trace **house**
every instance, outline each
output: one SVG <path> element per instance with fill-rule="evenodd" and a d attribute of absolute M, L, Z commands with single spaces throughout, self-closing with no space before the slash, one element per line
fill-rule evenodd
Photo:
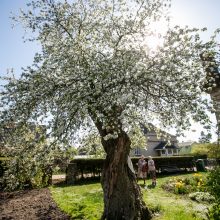
<path fill-rule="evenodd" d="M 158 137 L 157 132 L 154 130 L 150 130 L 145 127 L 142 128 L 143 132 L 147 139 L 147 144 L 146 148 L 142 148 L 138 147 L 132 150 L 131 151 L 130 156 L 133 157 L 138 157 L 142 155 L 146 156 L 144 157 L 151 156 L 172 156 L 179 155 L 179 149 L 178 142 L 176 136 L 169 134 L 161 130 L 162 136 Z M 170 138 L 169 144 L 168 141 L 163 137 L 167 136 L 171 137 Z"/>
<path fill-rule="evenodd" d="M 190 154 L 192 149 L 192 145 L 196 143 L 197 142 L 191 141 L 185 141 L 187 142 L 182 142 L 178 144 L 178 145 L 180 149 L 180 150 L 179 154 L 182 155 L 189 155 Z"/>

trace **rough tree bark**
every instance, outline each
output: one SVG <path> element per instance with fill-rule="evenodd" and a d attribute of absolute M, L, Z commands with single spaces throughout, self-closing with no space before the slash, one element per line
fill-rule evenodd
<path fill-rule="evenodd" d="M 122 132 L 117 139 L 111 139 L 106 141 L 102 138 L 102 143 L 105 150 L 107 154 L 103 169 L 101 183 L 103 188 L 104 196 L 104 211 L 102 216 L 102 220 L 120 220 L 124 219 L 127 220 L 146 220 L 151 219 L 151 214 L 149 210 L 144 203 L 140 189 L 136 181 L 136 177 L 131 171 L 128 166 L 127 161 L 130 149 L 130 140 L 128 136 L 125 132 Z"/>
<path fill-rule="evenodd" d="M 101 137 L 101 141 L 104 149 L 106 153 L 106 157 L 103 168 L 101 180 L 101 184 L 103 189 L 104 197 L 104 209 L 101 220 L 147 220 L 151 219 L 151 212 L 147 207 L 143 200 L 141 191 L 139 186 L 137 183 L 135 175 L 128 166 L 128 154 L 129 156 L 131 142 L 129 136 L 122 130 L 122 126 L 120 120 L 113 116 L 111 119 L 121 128 L 117 139 L 113 139 L 105 140 L 104 137 L 109 134 L 113 133 L 113 130 L 105 128 L 103 128 L 103 125 L 94 112 L 89 109 L 90 114 L 98 130 Z M 113 106 L 115 116 L 121 112 L 121 108 L 118 106 Z"/>

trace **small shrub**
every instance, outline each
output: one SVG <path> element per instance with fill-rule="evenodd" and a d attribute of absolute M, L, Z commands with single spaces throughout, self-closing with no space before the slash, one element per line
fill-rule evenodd
<path fill-rule="evenodd" d="M 208 175 L 207 180 L 208 191 L 213 195 L 215 199 L 215 203 L 210 210 L 209 216 L 210 214 L 210 219 L 216 220 L 220 220 L 220 167 L 216 167 L 214 170 L 210 171 Z"/>
<path fill-rule="evenodd" d="M 185 187 L 185 183 L 181 180 L 175 183 L 174 193 L 175 192 L 177 194 L 186 194 L 187 192 L 187 188 Z"/>
<path fill-rule="evenodd" d="M 220 220 L 220 204 L 216 204 L 218 203 L 214 204 L 210 210 L 209 211 L 209 216 L 210 220 Z"/>
<path fill-rule="evenodd" d="M 177 194 L 187 194 L 192 192 L 201 191 L 206 191 L 206 179 L 200 174 L 196 173 L 191 177 L 181 178 L 177 178 L 175 177 L 169 180 L 162 185 L 162 188 L 167 191 L 176 193 Z"/>
<path fill-rule="evenodd" d="M 206 202 L 213 202 L 214 200 L 214 198 L 210 193 L 206 192 L 193 192 L 195 193 L 190 193 L 189 196 L 191 199 L 199 202 L 205 201 Z"/>
<path fill-rule="evenodd" d="M 7 163 L 7 169 L 4 173 L 3 180 L 4 190 L 9 191 L 25 189 L 29 188 L 38 188 L 47 186 L 50 184 L 52 177 L 51 168 L 50 170 L 50 165 L 46 164 L 43 166 L 37 166 L 31 161 L 25 158 L 24 160 L 20 159 L 20 157 L 15 157 L 15 158 Z"/>
<path fill-rule="evenodd" d="M 209 172 L 207 179 L 207 184 L 209 192 L 215 197 L 216 201 L 216 202 L 220 204 L 220 167 L 218 167 L 213 170 Z"/>
<path fill-rule="evenodd" d="M 210 220 L 209 215 L 209 211 L 208 207 L 200 203 L 198 205 L 194 207 L 195 219 L 208 220 Z"/>

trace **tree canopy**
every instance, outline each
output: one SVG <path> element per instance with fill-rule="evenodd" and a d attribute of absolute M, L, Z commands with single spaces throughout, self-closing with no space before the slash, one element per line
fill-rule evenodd
<path fill-rule="evenodd" d="M 100 122 L 103 127 L 113 132 L 106 134 L 106 138 L 117 138 L 117 134 L 121 128 L 130 128 L 130 123 L 138 120 L 153 121 L 154 119 L 162 121 L 164 125 L 176 125 L 181 128 L 188 121 L 190 112 L 193 118 L 203 117 L 204 103 L 201 99 L 201 90 L 205 77 L 199 57 L 201 53 L 216 46 L 214 41 L 203 43 L 198 34 L 198 29 L 181 28 L 177 26 L 171 29 L 168 28 L 166 34 L 154 33 L 151 29 L 151 24 L 161 19 L 171 2 L 165 0 L 151 1 L 76 1 L 72 3 L 48 0 L 44 1 L 34 1 L 28 4 L 31 10 L 26 12 L 23 11 L 19 18 L 27 29 L 35 33 L 33 38 L 42 44 L 42 54 L 36 54 L 33 66 L 24 69 L 20 79 L 13 79 L 5 88 L 4 97 L 0 100 L 8 106 L 2 113 L 2 118 L 11 120 L 15 115 L 17 120 L 36 119 L 52 115 L 49 120 L 53 135 L 59 137 L 67 137 L 82 125 L 89 125 Z M 157 39 L 161 38 L 162 45 L 153 50 L 148 45 L 147 36 L 157 35 Z"/>

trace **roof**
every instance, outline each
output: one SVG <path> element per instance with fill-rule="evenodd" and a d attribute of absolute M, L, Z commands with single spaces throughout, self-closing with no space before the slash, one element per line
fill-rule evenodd
<path fill-rule="evenodd" d="M 155 131 L 159 129 L 158 128 L 152 124 L 150 123 L 148 123 L 149 127 L 145 126 L 144 124 L 140 123 L 140 127 L 142 131 L 144 134 L 149 136 L 149 135 L 153 136 L 151 135 L 157 135 L 157 131 Z M 176 136 L 169 133 L 160 129 L 159 130 L 161 134 L 162 132 L 162 136 L 166 135 L 167 137 L 167 135 L 173 138 L 176 138 Z M 158 137 L 157 139 L 159 139 Z"/>
<path fill-rule="evenodd" d="M 163 141 L 162 141 L 153 149 L 156 150 L 171 149 L 178 149 L 178 147 L 173 144 L 169 145 L 168 144 L 167 142 Z"/>
<path fill-rule="evenodd" d="M 178 146 L 181 147 L 185 147 L 190 146 L 195 143 L 197 142 L 194 141 L 185 141 L 187 142 L 182 142 L 178 143 Z"/>

